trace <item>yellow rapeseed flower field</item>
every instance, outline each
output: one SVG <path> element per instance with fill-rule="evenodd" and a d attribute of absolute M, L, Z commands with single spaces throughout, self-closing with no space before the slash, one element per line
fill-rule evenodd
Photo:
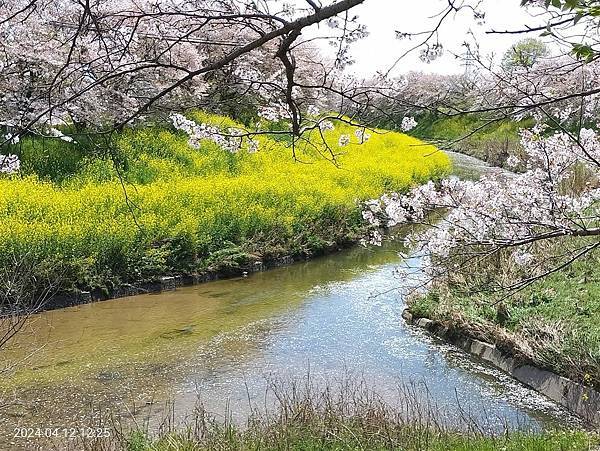
<path fill-rule="evenodd" d="M 317 253 L 335 244 L 357 239 L 362 227 L 359 203 L 390 191 L 404 191 L 411 186 L 448 174 L 450 163 L 445 154 L 406 135 L 381 131 L 375 133 L 364 143 L 360 143 L 352 126 L 340 122 L 323 134 L 329 148 L 323 143 L 318 130 L 309 133 L 295 145 L 296 161 L 292 157 L 289 138 L 267 135 L 258 135 L 259 151 L 231 153 L 207 140 L 197 149 L 190 146 L 184 134 L 157 128 L 148 128 L 124 132 L 118 143 L 118 154 L 114 160 L 97 158 L 88 160 L 67 178 L 59 182 L 43 179 L 34 173 L 0 178 L 0 265 L 10 265 L 15 255 L 24 256 L 42 267 L 68 275 L 69 286 L 89 287 L 113 285 L 121 282 L 148 280 L 160 274 L 202 271 L 224 259 L 234 266 L 245 255 L 268 256 Z M 195 120 L 219 125 L 238 126 L 230 119 L 196 112 Z M 350 144 L 341 148 L 337 142 L 342 134 L 350 135 Z M 124 184 L 118 179 L 113 160 L 118 161 Z M 330 161 L 330 151 L 335 154 L 335 162 Z"/>

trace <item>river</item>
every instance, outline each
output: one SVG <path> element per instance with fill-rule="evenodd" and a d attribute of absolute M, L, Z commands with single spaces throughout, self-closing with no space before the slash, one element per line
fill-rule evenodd
<path fill-rule="evenodd" d="M 35 316 L 10 347 L 2 351 L 2 365 L 10 371 L 0 382 L 0 449 L 21 448 L 26 445 L 12 436 L 15 427 L 61 427 L 94 425 L 101 412 L 112 411 L 143 419 L 159 418 L 167 400 L 180 412 L 189 412 L 200 400 L 209 411 L 243 421 L 251 405 L 263 402 L 266 384 L 273 380 L 299 380 L 310 374 L 311 380 L 333 382 L 344 377 L 358 377 L 384 396 L 391 396 L 402 383 L 419 387 L 451 418 L 458 407 L 480 421 L 483 428 L 496 429 L 504 424 L 524 428 L 540 428 L 574 424 L 576 420 L 553 402 L 452 346 L 443 343 L 424 332 L 406 325 L 400 316 L 406 304 L 398 290 L 405 283 L 393 274 L 401 262 L 402 236 L 376 248 L 356 247 L 320 258 L 235 279 L 217 281 L 157 294 L 142 295 L 45 312 Z M 480 163 L 454 155 L 457 170 L 468 171 Z"/>

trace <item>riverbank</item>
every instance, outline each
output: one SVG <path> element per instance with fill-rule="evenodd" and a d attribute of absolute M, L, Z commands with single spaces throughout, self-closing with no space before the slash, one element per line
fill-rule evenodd
<path fill-rule="evenodd" d="M 331 130 L 311 130 L 293 149 L 284 134 L 259 134 L 252 142 L 243 141 L 235 151 L 208 138 L 191 147 L 186 134 L 157 126 L 122 132 L 108 155 L 95 155 L 87 137 L 70 133 L 72 140 L 23 138 L 11 152 L 20 157 L 23 166 L 19 175 L 0 177 L 0 268 L 18 280 L 19 296 L 37 305 L 38 298 L 67 299 L 71 304 L 91 299 L 104 299 L 151 289 L 166 280 L 205 280 L 216 276 L 241 275 L 260 265 L 270 265 L 282 260 L 309 258 L 358 241 L 365 231 L 359 203 L 389 191 L 403 191 L 412 186 L 445 176 L 451 168 L 447 156 L 407 135 L 379 130 L 370 137 L 342 122 L 336 122 Z M 223 131 L 245 128 L 228 118 L 196 112 L 189 117 Z"/>
<path fill-rule="evenodd" d="M 407 324 L 415 325 L 456 346 L 505 372 L 515 379 L 551 399 L 581 417 L 590 428 L 596 428 L 600 423 L 600 393 L 585 385 L 575 382 L 568 378 L 537 367 L 535 362 L 517 351 L 515 346 L 505 342 L 500 345 L 492 344 L 490 338 L 463 323 L 428 319 L 424 317 L 414 317 L 407 308 L 402 315 Z"/>
<path fill-rule="evenodd" d="M 426 142 L 433 143 L 445 151 L 458 151 L 465 154 L 488 162 L 493 166 L 506 168 L 506 161 L 511 153 L 519 154 L 520 128 L 531 128 L 535 123 L 530 117 L 519 121 L 509 119 L 493 120 L 477 114 L 464 114 L 453 116 L 447 116 L 429 113 L 416 116 L 417 126 L 410 134 Z M 398 121 L 388 123 L 384 120 L 380 125 L 385 128 L 396 129 Z"/>
<path fill-rule="evenodd" d="M 595 390 L 600 389 L 600 325 L 597 320 L 600 316 L 600 261 L 596 254 L 575 263 L 565 272 L 554 274 L 536 284 L 498 303 L 491 304 L 485 293 L 474 294 L 469 296 L 449 289 L 439 289 L 413 299 L 409 302 L 409 311 L 415 319 L 424 318 L 434 321 L 440 328 L 452 331 L 452 335 L 487 342 L 518 361 L 552 372 Z"/>
<path fill-rule="evenodd" d="M 118 416 L 110 416 L 93 429 L 98 436 L 77 436 L 67 442 L 59 432 L 56 437 L 42 436 L 36 443 L 55 449 L 102 451 L 119 451 L 240 450 L 309 450 L 442 451 L 555 451 L 559 450 L 592 451 L 600 444 L 597 434 L 567 429 L 530 430 L 524 427 L 513 428 L 496 424 L 492 430 L 486 428 L 479 417 L 459 407 L 460 415 L 451 416 L 439 410 L 426 388 L 418 388 L 410 384 L 399 385 L 395 397 L 385 397 L 372 390 L 364 380 L 341 375 L 338 383 L 320 384 L 309 375 L 301 379 L 290 381 L 271 380 L 264 395 L 264 404 L 251 405 L 251 413 L 245 422 L 236 422 L 229 413 L 218 417 L 208 411 L 200 404 L 182 420 L 172 408 L 161 422 L 160 429 L 125 421 Z M 253 403 L 249 394 L 248 403 Z"/>
<path fill-rule="evenodd" d="M 317 386 L 309 378 L 287 385 L 274 385 L 272 393 L 277 406 L 269 412 L 258 407 L 244 425 L 239 425 L 227 418 L 220 421 L 200 407 L 179 426 L 168 420 L 163 430 L 157 434 L 142 428 L 107 428 L 107 432 L 119 431 L 106 440 L 85 447 L 91 451 L 105 450 L 109 441 L 111 449 L 133 451 L 172 451 L 184 449 L 203 450 L 311 450 L 450 451 L 553 451 L 561 450 L 591 451 L 600 443 L 597 436 L 582 431 L 564 430 L 531 431 L 519 430 L 491 433 L 479 427 L 477 421 L 466 412 L 451 421 L 407 385 L 399 389 L 403 401 L 394 407 L 385 399 L 373 392 L 362 381 L 344 380 L 340 386 Z"/>
<path fill-rule="evenodd" d="M 320 257 L 349 248 L 357 244 L 359 235 L 352 238 L 347 238 L 341 243 L 332 243 L 326 248 L 310 254 L 276 256 L 272 255 L 267 256 L 267 260 L 262 259 L 260 255 L 240 253 L 236 256 L 225 252 L 222 259 L 217 260 L 211 268 L 192 274 L 161 276 L 152 281 L 122 284 L 109 291 L 96 288 L 91 291 L 83 291 L 78 289 L 53 295 L 44 302 L 36 312 L 40 312 L 71 307 L 84 304 L 146 294 L 156 294 L 184 287 L 189 287 L 208 282 L 248 276 L 253 273 L 266 271 Z"/>
<path fill-rule="evenodd" d="M 594 423 L 598 423 L 600 404 L 597 394 L 600 390 L 600 264 L 600 255 L 593 252 L 586 256 L 509 296 L 503 296 L 493 290 L 486 291 L 485 287 L 470 291 L 460 284 L 436 283 L 428 294 L 409 298 L 407 311 L 412 323 L 419 323 L 419 318 L 433 332 L 471 352 L 471 343 L 476 341 L 476 355 L 482 348 L 493 348 L 494 359 L 498 353 L 498 362 L 490 362 L 508 372 L 520 367 L 531 367 L 542 379 L 545 373 L 548 380 L 541 384 L 534 380 L 522 380 Z M 589 245 L 591 240 L 574 241 L 558 237 L 544 249 L 549 254 L 575 246 Z M 489 263 L 491 271 L 510 271 L 510 263 L 500 259 Z M 506 267 L 499 265 L 498 261 L 506 262 Z"/>
<path fill-rule="evenodd" d="M 0 449 L 22 449 L 9 446 L 14 428 L 22 425 L 95 426 L 99 414 L 109 412 L 131 426 L 148 424 L 153 438 L 174 405 L 178 422 L 200 403 L 220 420 L 230 413 L 236 424 L 245 424 L 254 407 L 264 407 L 265 393 L 271 390 L 271 380 L 302 381 L 309 371 L 314 383 L 339 382 L 350 372 L 392 405 L 397 398 L 399 384 L 404 384 L 449 421 L 467 415 L 480 430 L 502 433 L 504 429 L 534 431 L 579 428 L 579 421 L 563 409 L 496 370 L 469 357 L 466 353 L 417 331 L 398 320 L 405 306 L 397 292 L 399 280 L 389 276 L 403 263 L 399 253 L 408 253 L 402 242 L 409 229 L 378 247 L 357 246 L 318 258 L 238 278 L 215 281 L 153 295 L 143 295 L 45 312 L 32 317 L 20 334 L 2 352 L 2 366 L 8 368 L 0 382 L 0 403 L 6 405 L 0 416 Z"/>

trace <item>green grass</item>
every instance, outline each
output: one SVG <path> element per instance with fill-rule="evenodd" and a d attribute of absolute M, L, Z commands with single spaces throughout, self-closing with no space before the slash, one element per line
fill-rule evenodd
<path fill-rule="evenodd" d="M 343 377 L 336 383 L 329 382 L 317 384 L 308 377 L 291 382 L 271 381 L 263 405 L 253 406 L 253 413 L 243 426 L 227 420 L 215 419 L 200 406 L 180 424 L 166 421 L 160 431 L 150 431 L 148 427 L 118 425 L 111 437 L 111 448 L 89 446 L 84 449 L 121 449 L 129 451 L 222 450 L 294 450 L 315 451 L 319 450 L 436 451 L 530 451 L 591 450 L 599 444 L 597 436 L 583 431 L 561 429 L 540 431 L 502 429 L 498 419 L 472 417 L 464 411 L 461 415 L 447 415 L 431 400 L 426 388 L 400 384 L 396 395 L 383 398 L 367 386 L 364 381 Z M 489 427 L 495 428 L 496 433 L 488 432 Z M 170 410 L 169 415 L 174 418 L 174 410 Z"/>
<path fill-rule="evenodd" d="M 432 142 L 439 142 L 442 147 L 452 143 L 452 147 L 458 151 L 481 159 L 493 165 L 502 167 L 511 153 L 518 151 L 519 143 L 519 129 L 533 127 L 533 121 L 528 119 L 518 122 L 510 120 L 501 120 L 487 124 L 484 118 L 473 115 L 460 115 L 462 116 L 446 117 L 424 116 L 418 119 L 419 126 L 410 133 L 414 136 Z"/>
<path fill-rule="evenodd" d="M 488 294 L 482 293 L 467 295 L 451 289 L 438 290 L 414 299 L 409 307 L 415 316 L 435 319 L 463 327 L 467 333 L 475 333 L 487 339 L 495 339 L 529 357 L 536 365 L 600 389 L 600 301 L 600 255 L 596 253 L 576 262 L 565 270 L 552 275 L 505 300 L 498 306 L 493 305 Z"/>
<path fill-rule="evenodd" d="M 363 144 L 359 144 L 352 127 L 340 122 L 334 131 L 325 132 L 325 144 L 316 130 L 306 134 L 296 147 L 297 162 L 293 158 L 289 142 L 274 135 L 259 135 L 260 151 L 252 154 L 244 150 L 233 154 L 208 141 L 203 141 L 199 149 L 191 148 L 184 134 L 160 127 L 148 127 L 122 132 L 112 147 L 95 146 L 93 139 L 74 133 L 76 143 L 28 138 L 9 150 L 22 158 L 23 170 L 18 176 L 0 178 L 0 268 L 11 267 L 16 259 L 25 258 L 35 270 L 35 280 L 63 280 L 63 289 L 100 289 L 109 293 L 120 284 L 150 281 L 160 276 L 225 270 L 235 272 L 258 259 L 267 260 L 285 255 L 310 256 L 356 241 L 364 230 L 359 203 L 388 191 L 400 191 L 448 173 L 450 165 L 447 156 L 413 138 L 397 133 L 379 131 Z M 243 127 L 229 118 L 194 112 L 194 120 L 222 127 Z M 341 134 L 350 134 L 353 143 L 341 149 L 337 144 Z M 328 147 L 336 153 L 335 164 L 322 155 L 330 155 Z"/>
<path fill-rule="evenodd" d="M 191 438 L 185 433 L 167 435 L 159 439 L 149 439 L 142 433 L 133 434 L 124 448 L 128 451 L 137 451 L 230 450 L 254 450 L 275 451 L 284 450 L 307 451 L 340 451 L 345 450 L 396 451 L 560 451 L 575 450 L 586 451 L 591 450 L 596 441 L 584 432 L 515 433 L 496 437 L 482 437 L 448 433 L 442 434 L 424 430 L 396 430 L 385 436 L 381 433 L 364 431 L 356 425 L 349 424 L 337 429 L 327 430 L 323 428 L 318 431 L 303 429 L 288 429 L 282 434 L 277 434 L 272 437 L 264 436 L 256 436 L 254 431 L 240 432 L 236 430 L 225 430 L 221 432 L 222 437 L 212 442 Z"/>

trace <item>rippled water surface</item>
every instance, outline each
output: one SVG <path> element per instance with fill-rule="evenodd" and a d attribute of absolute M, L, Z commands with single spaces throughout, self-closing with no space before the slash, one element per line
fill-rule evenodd
<path fill-rule="evenodd" d="M 400 262 L 400 239 L 373 250 L 358 247 L 325 257 L 232 280 L 218 281 L 154 295 L 144 295 L 47 312 L 36 316 L 12 347 L 3 352 L 3 366 L 12 368 L 11 376 L 0 381 L 1 404 L 9 404 L 0 413 L 0 449 L 9 444 L 14 426 L 65 426 L 92 423 L 91 413 L 104 409 L 143 417 L 159 418 L 165 401 L 172 401 L 177 412 L 187 412 L 200 400 L 212 412 L 223 414 L 227 411 L 236 419 L 243 420 L 250 406 L 264 402 L 266 384 L 273 379 L 293 380 L 308 376 L 316 382 L 333 382 L 345 376 L 360 378 L 384 396 L 395 394 L 399 384 L 411 383 L 428 391 L 430 399 L 453 416 L 459 407 L 492 428 L 507 423 L 515 426 L 541 427 L 573 421 L 569 415 L 553 403 L 497 371 L 408 325 L 400 317 L 405 304 L 397 289 L 405 283 L 392 275 Z"/>

